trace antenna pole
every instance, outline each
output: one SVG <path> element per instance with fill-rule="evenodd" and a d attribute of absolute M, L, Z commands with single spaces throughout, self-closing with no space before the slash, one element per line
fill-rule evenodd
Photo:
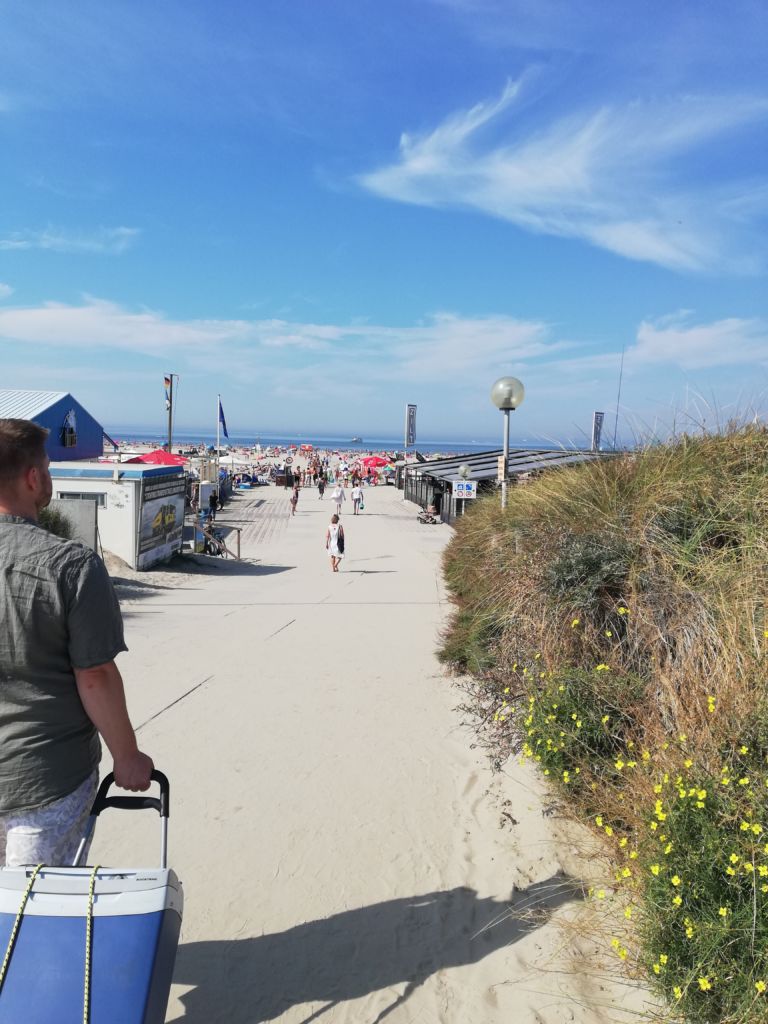
<path fill-rule="evenodd" d="M 623 375 L 623 370 L 626 344 L 624 344 L 622 350 L 618 388 L 615 421 L 613 443 L 613 450 L 616 451 L 617 432 L 619 412 Z"/>

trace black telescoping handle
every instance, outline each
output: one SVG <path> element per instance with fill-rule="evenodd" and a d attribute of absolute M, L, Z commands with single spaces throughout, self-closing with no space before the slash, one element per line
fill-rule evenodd
<path fill-rule="evenodd" d="M 169 782 L 167 777 L 162 771 L 152 770 L 151 779 L 159 783 L 160 789 L 160 797 L 136 796 L 107 796 L 108 791 L 114 783 L 114 773 L 110 772 L 103 780 L 100 785 L 90 812 L 92 817 L 96 817 L 105 809 L 110 807 L 133 810 L 148 809 L 157 810 L 161 818 L 169 818 Z"/>

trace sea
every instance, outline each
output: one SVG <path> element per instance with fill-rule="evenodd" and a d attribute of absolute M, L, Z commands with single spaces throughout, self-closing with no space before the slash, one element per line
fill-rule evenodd
<path fill-rule="evenodd" d="M 354 443 L 349 435 L 335 435 L 252 433 L 231 431 L 228 437 L 220 436 L 220 445 L 238 448 L 259 445 L 263 447 L 287 447 L 291 445 L 311 444 L 314 448 L 350 451 L 379 451 L 394 452 L 403 450 L 403 438 L 367 436 Z M 501 449 L 500 439 L 431 439 L 417 442 L 412 448 L 425 454 L 440 453 L 472 453 Z M 167 433 L 150 431 L 122 426 L 108 430 L 109 436 L 116 441 L 127 442 L 155 443 L 159 446 L 167 443 Z M 215 431 L 180 429 L 173 432 L 173 449 L 200 444 L 212 445 L 216 443 Z M 533 444 L 520 444 L 515 447 L 537 447 Z"/>

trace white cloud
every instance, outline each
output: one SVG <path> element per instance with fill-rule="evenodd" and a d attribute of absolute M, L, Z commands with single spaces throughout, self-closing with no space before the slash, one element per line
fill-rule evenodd
<path fill-rule="evenodd" d="M 66 253 L 92 253 L 119 254 L 130 248 L 136 241 L 140 233 L 139 229 L 127 227 L 101 228 L 94 232 L 68 232 L 62 229 L 50 227 L 39 231 L 31 230 L 14 232 L 0 239 L 0 251 L 16 251 L 38 249 Z"/>
<path fill-rule="evenodd" d="M 674 364 L 686 370 L 696 370 L 718 367 L 763 363 L 768 365 L 768 324 L 756 319 L 727 318 L 707 324 L 690 324 L 686 313 L 674 318 L 668 317 L 656 322 L 643 321 L 638 329 L 636 344 L 626 353 L 633 365 Z"/>
<path fill-rule="evenodd" d="M 720 97 L 691 96 L 673 100 L 603 107 L 526 128 L 509 117 L 524 85 L 522 80 L 507 85 L 498 99 L 451 115 L 429 133 L 401 136 L 399 160 L 359 177 L 362 185 L 378 195 L 419 205 L 467 207 L 498 217 L 534 232 L 582 239 L 623 256 L 680 269 L 708 269 L 728 261 L 727 229 L 757 213 L 738 199 L 746 192 L 755 203 L 755 186 L 731 182 L 705 194 L 679 166 L 694 148 L 720 141 L 725 134 L 767 118 L 768 99 L 748 96 Z"/>
<path fill-rule="evenodd" d="M 291 364 L 297 372 L 315 373 L 318 365 L 329 366 L 360 379 L 369 374 L 382 381 L 407 379 L 416 381 L 460 383 L 466 376 L 484 381 L 491 374 L 511 371 L 513 365 L 559 354 L 571 345 L 553 338 L 548 324 L 502 316 L 464 317 L 449 313 L 436 314 L 415 325 L 396 326 L 359 323 L 348 325 L 303 323 L 283 320 L 174 320 L 152 309 L 133 312 L 109 301 L 87 297 L 80 306 L 49 302 L 40 306 L 0 308 L 0 340 L 39 346 L 135 352 L 158 357 L 166 354 L 207 359 L 229 355 L 245 364 L 252 355 L 259 366 Z M 295 352 L 308 354 L 302 366 L 296 366 Z"/>
<path fill-rule="evenodd" d="M 13 293 L 14 289 L 9 285 L 0 281 L 0 300 L 6 299 Z"/>

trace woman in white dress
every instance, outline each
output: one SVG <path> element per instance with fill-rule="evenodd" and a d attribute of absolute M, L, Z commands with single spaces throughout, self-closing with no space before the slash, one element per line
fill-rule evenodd
<path fill-rule="evenodd" d="M 339 522 L 339 516 L 334 514 L 331 519 L 326 535 L 326 548 L 330 556 L 332 571 L 339 572 L 339 566 L 344 555 L 345 540 L 343 528 Z"/>
<path fill-rule="evenodd" d="M 343 502 L 346 500 L 346 496 L 343 484 L 340 480 L 336 486 L 331 496 L 332 500 L 336 503 L 336 514 L 340 517 Z"/>

